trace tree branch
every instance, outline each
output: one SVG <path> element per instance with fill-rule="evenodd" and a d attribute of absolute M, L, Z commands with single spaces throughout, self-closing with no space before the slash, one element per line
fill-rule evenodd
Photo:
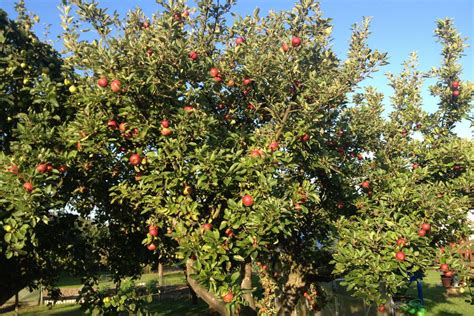
<path fill-rule="evenodd" d="M 198 296 L 204 300 L 210 307 L 216 311 L 221 315 L 226 316 L 231 316 L 227 309 L 225 304 L 222 302 L 217 300 L 217 298 L 205 288 L 198 283 L 197 281 L 192 278 L 192 276 L 195 272 L 193 266 L 194 260 L 188 259 L 186 264 L 187 276 L 187 280 L 189 284 L 193 290 L 196 294 Z"/>
<path fill-rule="evenodd" d="M 250 258 L 247 258 L 245 262 L 242 265 L 241 275 L 242 275 L 241 289 L 243 293 L 243 298 L 249 305 L 245 310 L 245 315 L 257 315 L 254 297 L 253 298 L 252 291 L 252 266 Z"/>

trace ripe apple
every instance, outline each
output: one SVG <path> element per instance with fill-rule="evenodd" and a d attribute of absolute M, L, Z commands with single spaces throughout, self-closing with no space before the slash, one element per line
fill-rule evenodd
<path fill-rule="evenodd" d="M 186 195 L 190 195 L 192 192 L 192 188 L 190 186 L 186 185 L 183 190 L 183 194 Z"/>
<path fill-rule="evenodd" d="M 459 90 L 456 90 L 452 92 L 453 97 L 458 97 L 460 94 Z"/>
<path fill-rule="evenodd" d="M 149 244 L 147 247 L 147 248 L 149 251 L 153 251 L 156 250 L 156 245 L 154 244 Z"/>
<path fill-rule="evenodd" d="M 301 38 L 297 37 L 298 36 L 293 36 L 291 42 L 293 47 L 297 47 L 301 45 Z"/>
<path fill-rule="evenodd" d="M 66 173 L 68 168 L 67 167 L 66 165 L 62 165 L 58 167 L 57 170 L 61 173 Z"/>
<path fill-rule="evenodd" d="M 286 43 L 282 43 L 281 47 L 283 51 L 284 52 L 288 52 L 289 48 L 289 45 Z"/>
<path fill-rule="evenodd" d="M 452 271 L 448 271 L 450 270 L 444 272 L 444 276 L 449 277 L 453 277 L 454 276 L 454 272 Z"/>
<path fill-rule="evenodd" d="M 431 225 L 427 223 L 423 223 L 421 226 L 421 230 L 422 229 L 426 231 L 429 231 L 431 229 Z"/>
<path fill-rule="evenodd" d="M 169 128 L 170 125 L 168 120 L 165 119 L 161 121 L 161 126 L 164 128 Z"/>
<path fill-rule="evenodd" d="M 202 229 L 205 231 L 210 231 L 212 228 L 213 227 L 211 223 L 206 223 L 202 225 Z"/>
<path fill-rule="evenodd" d="M 310 136 L 306 133 L 304 134 L 300 137 L 300 138 L 302 142 L 308 142 L 310 140 Z"/>
<path fill-rule="evenodd" d="M 440 270 L 444 272 L 445 272 L 449 271 L 449 267 L 448 264 L 441 264 L 440 266 Z"/>
<path fill-rule="evenodd" d="M 189 58 L 193 61 L 197 60 L 199 56 L 197 52 L 193 51 L 191 51 L 188 55 Z"/>
<path fill-rule="evenodd" d="M 40 164 L 36 167 L 36 171 L 39 173 L 46 173 L 48 168 L 47 169 L 47 165 L 42 163 Z"/>
<path fill-rule="evenodd" d="M 274 141 L 269 144 L 269 149 L 273 152 L 277 150 L 278 150 L 279 146 L 279 143 L 276 141 Z"/>
<path fill-rule="evenodd" d="M 344 208 L 344 203 L 342 202 L 338 202 L 337 204 L 337 208 L 340 209 Z"/>
<path fill-rule="evenodd" d="M 50 173 L 52 172 L 54 168 L 53 167 L 51 164 L 47 164 L 47 172 Z"/>
<path fill-rule="evenodd" d="M 256 148 L 258 149 L 252 149 L 250 153 L 250 156 L 254 158 L 258 158 L 263 156 L 264 153 L 263 150 Z"/>
<path fill-rule="evenodd" d="M 251 103 L 250 103 L 247 105 L 247 109 L 250 110 L 254 110 L 255 108 L 255 106 Z"/>
<path fill-rule="evenodd" d="M 148 21 L 146 21 L 142 23 L 142 28 L 147 29 L 148 29 L 150 25 Z"/>
<path fill-rule="evenodd" d="M 357 158 L 359 161 L 363 160 L 363 155 L 360 153 L 358 153 L 357 156 Z"/>
<path fill-rule="evenodd" d="M 150 47 L 149 49 L 147 49 L 146 53 L 148 57 L 151 57 L 153 55 L 153 51 Z"/>
<path fill-rule="evenodd" d="M 406 239 L 404 238 L 398 238 L 396 242 L 398 246 L 403 246 L 401 247 L 405 246 L 406 243 Z"/>
<path fill-rule="evenodd" d="M 386 309 L 385 307 L 386 306 L 382 304 L 378 306 L 378 311 L 382 313 L 384 313 Z"/>
<path fill-rule="evenodd" d="M 233 293 L 230 291 L 224 295 L 223 296 L 223 301 L 226 303 L 231 303 L 233 299 Z"/>
<path fill-rule="evenodd" d="M 126 131 L 128 126 L 127 127 L 127 123 L 123 122 L 119 124 L 119 128 L 120 132 L 124 132 Z"/>
<path fill-rule="evenodd" d="M 404 252 L 400 251 L 398 251 L 395 255 L 396 260 L 400 261 L 404 261 L 405 260 L 405 256 Z"/>
<path fill-rule="evenodd" d="M 158 228 L 154 226 L 149 226 L 149 234 L 154 237 L 156 237 L 158 234 Z"/>
<path fill-rule="evenodd" d="M 248 207 L 252 206 L 254 201 L 253 200 L 252 196 L 247 194 L 243 196 L 242 201 L 244 205 L 244 206 Z"/>
<path fill-rule="evenodd" d="M 136 166 L 140 164 L 141 160 L 141 158 L 139 154 L 135 153 L 136 154 L 132 154 L 129 159 L 131 165 Z"/>
<path fill-rule="evenodd" d="M 172 134 L 172 130 L 169 128 L 162 128 L 161 131 L 161 135 L 166 136 L 168 136 Z"/>
<path fill-rule="evenodd" d="M 219 75 L 219 69 L 218 69 L 214 67 L 210 69 L 210 72 L 209 72 L 212 77 L 215 77 Z"/>
<path fill-rule="evenodd" d="M 370 182 L 367 180 L 366 180 L 361 183 L 361 187 L 364 189 L 369 189 L 370 187 Z"/>
<path fill-rule="evenodd" d="M 230 80 L 227 82 L 227 86 L 229 87 L 233 87 L 235 84 L 234 80 Z"/>
<path fill-rule="evenodd" d="M 104 77 L 100 77 L 102 78 L 98 79 L 97 83 L 99 87 L 104 88 L 108 86 L 108 82 L 106 78 Z"/>
<path fill-rule="evenodd" d="M 245 43 L 245 38 L 241 37 L 237 37 L 235 41 L 236 45 L 241 45 L 239 44 Z"/>
<path fill-rule="evenodd" d="M 107 127 L 114 130 L 118 128 L 119 127 L 117 122 L 114 120 L 112 119 L 107 122 Z"/>
<path fill-rule="evenodd" d="M 195 110 L 194 109 L 192 106 L 185 106 L 184 105 L 183 110 L 187 112 L 191 112 Z"/>
<path fill-rule="evenodd" d="M 115 93 L 119 92 L 121 89 L 121 82 L 117 79 L 116 79 L 111 82 L 111 90 Z"/>
<path fill-rule="evenodd" d="M 458 89 L 460 85 L 461 84 L 457 81 L 453 81 L 451 85 L 453 89 Z"/>
<path fill-rule="evenodd" d="M 6 171 L 12 173 L 16 175 L 19 173 L 19 169 L 17 165 L 13 164 L 14 165 L 9 166 Z"/>
<path fill-rule="evenodd" d="M 185 9 L 185 11 L 184 9 L 181 15 L 183 15 L 181 16 L 186 18 L 189 17 L 189 10 Z"/>
<path fill-rule="evenodd" d="M 31 192 L 33 191 L 33 185 L 29 182 L 25 182 L 23 185 L 23 187 L 26 191 L 30 193 Z"/>
<path fill-rule="evenodd" d="M 252 82 L 252 80 L 248 78 L 244 78 L 243 81 L 243 85 L 246 86 L 250 85 Z"/>
<path fill-rule="evenodd" d="M 229 229 L 226 229 L 225 234 L 229 237 L 233 237 L 234 235 L 234 233 L 232 229 L 231 228 L 227 228 Z"/>
<path fill-rule="evenodd" d="M 422 237 L 426 235 L 426 230 L 422 229 L 421 229 L 419 230 L 418 231 L 418 236 Z"/>
<path fill-rule="evenodd" d="M 77 91 L 77 87 L 75 85 L 71 85 L 69 88 L 69 92 L 72 93 L 76 93 Z"/>
<path fill-rule="evenodd" d="M 219 73 L 217 76 L 213 77 L 216 82 L 221 82 L 223 80 L 221 75 Z"/>
<path fill-rule="evenodd" d="M 413 163 L 412 165 L 412 169 L 416 169 L 420 166 L 416 163 Z"/>

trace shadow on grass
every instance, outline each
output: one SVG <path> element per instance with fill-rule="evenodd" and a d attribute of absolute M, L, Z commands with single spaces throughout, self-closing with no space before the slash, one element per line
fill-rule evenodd
<path fill-rule="evenodd" d="M 199 300 L 197 305 L 193 305 L 191 299 L 183 299 L 179 300 L 161 300 L 155 301 L 148 306 L 150 313 L 159 315 L 168 316 L 182 315 L 183 316 L 202 316 L 209 315 L 209 310 L 207 304 L 201 300 Z"/>

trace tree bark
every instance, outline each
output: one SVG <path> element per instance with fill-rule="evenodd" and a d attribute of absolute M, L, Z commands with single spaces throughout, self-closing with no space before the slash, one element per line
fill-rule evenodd
<path fill-rule="evenodd" d="M 283 295 L 282 300 L 282 304 L 277 314 L 279 316 L 290 316 L 295 309 L 296 306 L 301 295 L 301 291 L 305 284 L 299 271 L 296 270 L 289 273 L 288 279 L 284 287 L 282 295 Z"/>
<path fill-rule="evenodd" d="M 18 291 L 15 295 L 15 316 L 18 316 L 19 315 L 18 311 L 19 313 L 19 293 Z"/>
<path fill-rule="evenodd" d="M 198 283 L 197 281 L 192 278 L 194 271 L 193 266 L 194 260 L 188 259 L 186 264 L 187 276 L 187 281 L 193 290 L 196 294 L 198 296 L 204 300 L 209 306 L 211 308 L 216 311 L 223 316 L 231 316 L 227 309 L 225 304 L 217 299 L 216 297 L 205 288 Z"/>
<path fill-rule="evenodd" d="M 251 263 L 250 258 L 246 258 L 248 259 L 242 265 L 242 269 L 241 273 L 242 277 L 241 288 L 243 295 L 242 295 L 244 299 L 249 305 L 242 308 L 242 314 L 244 315 L 253 316 L 258 314 L 256 310 L 255 301 L 252 292 L 252 267 Z"/>

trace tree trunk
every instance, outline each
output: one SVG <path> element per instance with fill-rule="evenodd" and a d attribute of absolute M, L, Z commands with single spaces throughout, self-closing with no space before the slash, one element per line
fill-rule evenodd
<path fill-rule="evenodd" d="M 252 292 L 252 265 L 249 257 L 242 265 L 241 275 L 242 275 L 241 289 L 243 293 L 243 298 L 248 304 L 248 306 L 243 306 L 241 310 L 243 312 L 240 314 L 251 316 L 257 315 L 256 309 L 255 302 Z"/>
<path fill-rule="evenodd" d="M 207 289 L 200 285 L 197 281 L 192 278 L 194 271 L 193 266 L 194 260 L 188 259 L 186 264 L 187 276 L 187 280 L 189 284 L 196 294 L 198 296 L 204 300 L 209 306 L 211 308 L 216 311 L 223 316 L 230 316 L 230 314 L 226 307 L 224 303 L 220 301 L 211 293 Z"/>
<path fill-rule="evenodd" d="M 295 309 L 299 299 L 302 293 L 301 294 L 302 289 L 305 285 L 301 275 L 297 269 L 289 273 L 288 279 L 284 287 L 282 295 L 283 295 L 282 300 L 282 304 L 277 314 L 279 316 L 290 316 Z"/>
<path fill-rule="evenodd" d="M 158 278 L 160 288 L 162 285 L 163 287 L 163 264 L 160 262 L 158 265 Z"/>
<path fill-rule="evenodd" d="M 15 316 L 18 316 L 19 315 L 18 311 L 19 313 L 19 293 L 18 291 L 15 295 Z"/>

